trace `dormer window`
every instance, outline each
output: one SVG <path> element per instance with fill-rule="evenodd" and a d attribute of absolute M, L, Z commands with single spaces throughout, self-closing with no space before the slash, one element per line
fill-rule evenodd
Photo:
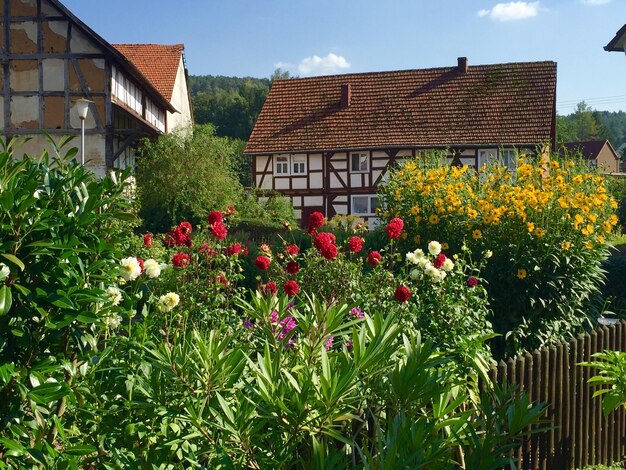
<path fill-rule="evenodd" d="M 293 156 L 291 157 L 292 161 L 292 175 L 305 175 L 306 173 L 306 156 Z"/>
<path fill-rule="evenodd" d="M 285 155 L 278 155 L 274 157 L 274 175 L 287 176 L 289 175 L 289 156 Z"/>

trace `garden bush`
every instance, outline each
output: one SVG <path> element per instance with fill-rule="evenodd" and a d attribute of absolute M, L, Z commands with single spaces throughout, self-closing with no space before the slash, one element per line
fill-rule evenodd
<path fill-rule="evenodd" d="M 517 167 L 512 171 L 497 164 L 483 167 L 477 173 L 468 167 L 457 167 L 444 164 L 429 166 L 426 160 L 409 161 L 394 172 L 382 190 L 386 219 L 399 216 L 406 222 L 403 236 L 406 245 L 424 240 L 437 239 L 456 251 L 466 246 L 476 258 L 487 252 L 492 254 L 484 271 L 491 307 L 494 312 L 493 327 L 507 341 L 496 349 L 499 355 L 536 347 L 576 333 L 597 315 L 590 301 L 604 279 L 600 263 L 607 255 L 606 240 L 619 221 L 614 212 L 618 204 L 609 195 L 603 178 L 581 162 L 541 159 L 520 155 Z"/>

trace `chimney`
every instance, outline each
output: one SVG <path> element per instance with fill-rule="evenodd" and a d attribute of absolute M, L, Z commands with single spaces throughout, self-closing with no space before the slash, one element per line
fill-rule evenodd
<path fill-rule="evenodd" d="M 467 73 L 468 69 L 468 61 L 467 57 L 460 57 L 456 60 L 458 60 L 458 71 L 463 74 Z"/>
<path fill-rule="evenodd" d="M 351 89 L 351 85 L 349 84 L 342 84 L 341 87 L 341 108 L 347 108 L 350 106 L 351 102 L 351 96 L 352 94 Z"/>

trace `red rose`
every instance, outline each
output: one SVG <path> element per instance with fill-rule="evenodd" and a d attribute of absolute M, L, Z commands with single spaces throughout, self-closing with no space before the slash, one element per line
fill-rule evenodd
<path fill-rule="evenodd" d="M 277 286 L 275 282 L 273 281 L 269 281 L 263 286 L 262 287 L 262 292 L 266 294 L 273 295 L 277 292 Z"/>
<path fill-rule="evenodd" d="M 349 250 L 355 253 L 359 253 L 362 250 L 363 246 L 363 241 L 362 237 L 354 236 L 349 239 L 348 244 Z"/>
<path fill-rule="evenodd" d="M 267 270 L 271 263 L 271 259 L 265 256 L 258 256 L 255 261 L 256 267 L 262 270 Z"/>
<path fill-rule="evenodd" d="M 397 287 L 394 293 L 394 296 L 397 301 L 402 302 L 406 302 L 410 299 L 411 294 L 410 290 L 405 286 L 402 285 Z"/>
<path fill-rule="evenodd" d="M 321 251 L 325 246 L 330 245 L 336 245 L 336 238 L 334 234 L 327 232 L 317 233 L 313 242 L 313 243 L 316 248 Z"/>
<path fill-rule="evenodd" d="M 242 253 L 242 245 L 238 242 L 231 245 L 226 248 L 226 252 L 227 256 L 231 256 L 236 255 Z"/>
<path fill-rule="evenodd" d="M 386 232 L 387 236 L 391 239 L 395 239 L 400 237 L 402 233 L 404 227 L 404 223 L 402 219 L 396 217 L 389 222 L 386 228 Z"/>
<path fill-rule="evenodd" d="M 208 215 L 208 219 L 209 225 L 219 224 L 223 222 L 223 217 L 221 212 L 217 211 L 211 211 Z"/>
<path fill-rule="evenodd" d="M 378 251 L 371 251 L 368 255 L 368 263 L 373 266 L 376 266 L 381 263 L 382 257 Z"/>
<path fill-rule="evenodd" d="M 176 229 L 185 235 L 189 235 L 192 231 L 192 226 L 189 222 L 185 221 L 182 221 Z"/>
<path fill-rule="evenodd" d="M 226 238 L 227 234 L 227 230 L 225 225 L 221 222 L 218 222 L 212 225 L 211 226 L 211 231 L 213 235 L 216 239 L 222 240 Z"/>
<path fill-rule="evenodd" d="M 440 254 L 436 256 L 433 260 L 433 263 L 432 263 L 435 268 L 440 269 L 443 265 L 446 260 L 446 257 L 444 253 L 440 253 Z"/>
<path fill-rule="evenodd" d="M 190 239 L 186 233 L 178 227 L 171 233 L 173 233 L 173 237 L 176 244 L 176 245 L 181 246 L 187 245 L 190 241 Z"/>
<path fill-rule="evenodd" d="M 190 262 L 190 258 L 188 254 L 184 253 L 177 253 L 173 255 L 172 259 L 172 263 L 175 267 L 182 268 L 189 266 Z"/>
<path fill-rule="evenodd" d="M 286 264 L 286 271 L 290 274 L 296 274 L 298 273 L 300 268 L 299 267 L 298 263 L 294 261 L 291 261 Z"/>
<path fill-rule="evenodd" d="M 249 250 L 247 246 L 243 246 L 242 250 L 242 254 L 245 256 L 247 256 L 249 254 Z"/>
<path fill-rule="evenodd" d="M 314 233 L 317 229 L 323 226 L 324 222 L 324 215 L 320 212 L 316 211 L 312 213 L 311 213 L 309 217 L 309 221 L 308 232 L 310 234 Z"/>
<path fill-rule="evenodd" d="M 220 272 L 217 276 L 215 280 L 215 282 L 223 285 L 226 286 L 228 285 L 228 281 L 224 273 Z"/>
<path fill-rule="evenodd" d="M 330 260 L 334 260 L 337 256 L 338 252 L 336 245 L 332 244 L 328 244 L 324 246 L 323 246 L 320 251 L 321 255 L 326 259 Z"/>
<path fill-rule="evenodd" d="M 293 244 L 290 244 L 285 247 L 285 253 L 290 256 L 294 256 L 298 255 L 299 251 L 299 247 Z"/>
<path fill-rule="evenodd" d="M 153 238 L 151 234 L 150 235 L 149 233 L 144 235 L 143 240 L 144 244 L 147 248 L 151 248 L 152 246 L 152 242 Z"/>
<path fill-rule="evenodd" d="M 170 231 L 165 234 L 163 238 L 163 244 L 167 247 L 171 247 L 175 245 L 176 244 L 176 240 L 174 234 L 174 232 Z"/>
<path fill-rule="evenodd" d="M 472 288 L 478 285 L 478 281 L 476 277 L 468 277 L 466 281 L 466 285 L 468 288 Z"/>
<path fill-rule="evenodd" d="M 299 291 L 299 286 L 297 282 L 293 280 L 290 280 L 284 283 L 283 289 L 286 294 L 291 297 L 295 296 Z"/>
<path fill-rule="evenodd" d="M 136 257 L 137 260 L 141 270 L 141 273 L 144 273 L 144 260 L 142 258 L 138 257 Z"/>

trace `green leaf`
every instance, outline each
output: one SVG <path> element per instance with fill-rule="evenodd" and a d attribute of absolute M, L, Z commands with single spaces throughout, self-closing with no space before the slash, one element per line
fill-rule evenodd
<path fill-rule="evenodd" d="M 39 404 L 47 404 L 60 399 L 69 394 L 70 390 L 69 386 L 65 383 L 45 383 L 31 390 L 28 394 L 29 398 Z"/>
<path fill-rule="evenodd" d="M 0 316 L 6 315 L 9 311 L 11 307 L 12 303 L 12 298 L 11 289 L 5 285 L 0 288 Z"/>
<path fill-rule="evenodd" d="M 75 456 L 82 456 L 91 454 L 96 451 L 96 447 L 91 445 L 78 445 L 65 449 L 64 453 Z"/>
<path fill-rule="evenodd" d="M 25 268 L 25 266 L 23 262 L 13 254 L 2 253 L 1 256 L 2 256 L 11 262 L 16 265 L 23 271 Z"/>

